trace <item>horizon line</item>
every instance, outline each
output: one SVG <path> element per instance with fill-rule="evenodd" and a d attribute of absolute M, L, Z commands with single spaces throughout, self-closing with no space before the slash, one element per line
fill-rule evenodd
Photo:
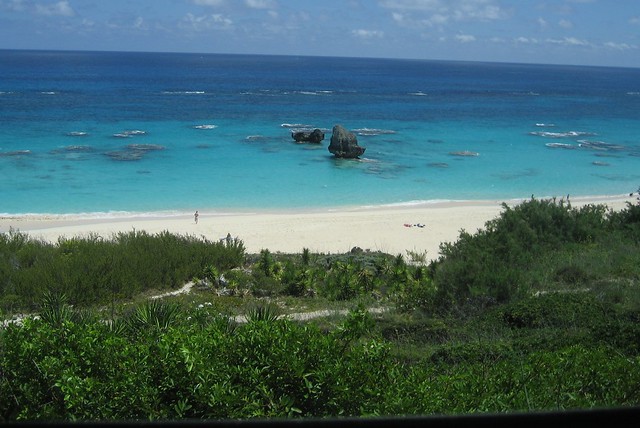
<path fill-rule="evenodd" d="M 475 60 L 432 58 L 402 57 L 385 57 L 363 56 L 333 55 L 326 55 L 270 53 L 240 53 L 218 52 L 179 51 L 141 50 L 121 50 L 99 49 L 94 50 L 84 49 L 61 49 L 39 48 L 8 48 L 0 47 L 0 51 L 27 52 L 54 52 L 77 53 L 111 53 L 134 54 L 153 54 L 186 55 L 237 56 L 287 57 L 320 58 L 330 58 L 374 60 L 405 61 L 430 62 L 438 62 L 480 64 L 526 65 L 539 66 L 602 68 L 634 69 L 635 70 L 640 69 L 640 66 L 604 65 L 584 64 L 531 62 L 517 61 Z"/>

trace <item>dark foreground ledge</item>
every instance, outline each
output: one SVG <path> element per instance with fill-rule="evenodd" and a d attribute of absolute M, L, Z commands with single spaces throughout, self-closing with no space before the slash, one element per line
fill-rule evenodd
<path fill-rule="evenodd" d="M 86 422 L 23 422 L 1 424 L 5 426 L 21 426 L 66 427 L 70 426 L 115 427 L 127 426 L 140 427 L 201 427 L 205 426 L 220 427 L 289 427 L 303 428 L 312 427 L 358 427 L 366 428 L 378 426 L 416 426 L 433 428 L 446 427 L 492 427 L 507 427 L 511 428 L 526 426 L 547 427 L 556 426 L 589 426 L 606 428 L 621 426 L 635 426 L 640 420 L 640 407 L 552 412 L 465 415 L 455 416 L 424 416 L 369 418 L 303 419 L 278 419 L 209 421 L 203 420 L 158 421 Z"/>

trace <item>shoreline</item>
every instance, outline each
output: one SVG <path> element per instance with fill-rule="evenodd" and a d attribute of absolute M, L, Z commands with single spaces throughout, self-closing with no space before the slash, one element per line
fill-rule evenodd
<path fill-rule="evenodd" d="M 193 213 L 179 212 L 135 213 L 116 213 L 112 216 L 91 214 L 0 214 L 0 234 L 12 230 L 26 234 L 33 238 L 55 243 L 61 238 L 67 239 L 92 235 L 109 238 L 120 232 L 141 231 L 154 234 L 166 231 L 177 234 L 199 236 L 215 241 L 230 235 L 243 241 L 247 253 L 259 253 L 263 248 L 275 253 L 300 253 L 305 248 L 317 253 L 345 253 L 356 247 L 366 250 L 405 255 L 409 251 L 426 255 L 427 260 L 438 259 L 440 243 L 456 241 L 461 230 L 473 233 L 483 228 L 486 222 L 500 215 L 503 203 L 513 207 L 529 198 L 504 200 L 460 200 L 414 201 L 401 204 L 374 206 L 335 207 L 320 209 L 253 210 L 244 212 L 240 210 L 227 211 L 200 210 L 199 221 L 195 223 Z M 613 210 L 624 209 L 627 202 L 636 203 L 636 197 L 627 195 L 601 195 L 570 198 L 571 205 L 577 207 L 589 204 L 602 204 Z M 552 199 L 544 197 L 536 199 Z"/>
<path fill-rule="evenodd" d="M 198 209 L 201 215 L 216 216 L 239 215 L 260 215 L 265 214 L 272 215 L 297 213 L 298 214 L 329 213 L 351 211 L 374 211 L 400 209 L 425 208 L 431 207 L 480 206 L 506 203 L 512 205 L 531 199 L 527 198 L 479 199 L 442 199 L 420 200 L 374 205 L 349 205 L 298 207 L 270 208 L 240 207 L 210 208 Z M 14 213 L 0 212 L 0 221 L 15 220 L 52 221 L 114 221 L 134 219 L 159 219 L 183 217 L 194 215 L 192 210 L 175 209 L 175 210 L 137 211 L 107 211 L 56 213 L 50 212 L 40 213 L 36 212 Z M 573 196 L 569 199 L 573 205 L 580 205 L 590 203 L 606 204 L 610 202 L 615 203 L 621 200 L 630 201 L 635 201 L 634 197 L 626 194 L 617 194 Z M 554 199 L 566 199 L 566 196 L 533 196 L 537 199 L 543 200 Z"/>

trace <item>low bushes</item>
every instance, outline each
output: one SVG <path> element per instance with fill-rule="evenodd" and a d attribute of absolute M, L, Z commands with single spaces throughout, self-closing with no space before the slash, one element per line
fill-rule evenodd
<path fill-rule="evenodd" d="M 43 320 L 27 320 L 23 326 L 10 326 L 0 334 L 0 417 L 4 420 L 70 420 L 212 418 L 217 419 L 286 416 L 358 415 L 374 411 L 394 363 L 388 356 L 388 346 L 375 339 L 364 337 L 367 312 L 353 312 L 345 325 L 326 335 L 316 328 L 270 317 L 251 317 L 248 323 L 230 327 L 229 322 L 216 317 L 203 325 L 188 323 L 189 313 L 182 311 L 163 318 L 173 308 L 155 302 L 152 307 L 146 304 L 124 321 L 124 327 L 118 328 L 99 322 L 76 322 L 66 319 L 54 324 Z"/>
<path fill-rule="evenodd" d="M 42 320 L 27 320 L 23 326 L 10 326 L 0 334 L 0 421 L 33 420 L 109 420 L 238 419 L 277 417 L 311 417 L 420 415 L 568 409 L 640 405 L 640 358 L 621 354 L 605 344 L 593 346 L 573 345 L 523 352 L 507 342 L 469 342 L 443 348 L 430 359 L 408 365 L 394 359 L 390 344 L 372 334 L 372 321 L 364 311 L 353 311 L 344 323 L 326 333 L 311 325 L 259 316 L 242 325 L 214 315 L 203 323 L 192 323 L 192 312 L 180 310 L 160 327 L 152 316 L 116 326 L 95 321 L 75 322 L 66 318 L 55 324 Z M 151 329 L 141 329 L 141 321 L 150 321 Z"/>
<path fill-rule="evenodd" d="M 587 205 L 578 209 L 563 200 L 541 200 L 531 199 L 511 208 L 505 204 L 503 211 L 499 217 L 486 223 L 485 228 L 472 235 L 462 230 L 456 243 L 444 243 L 441 247 L 441 257 L 429 266 L 437 289 L 436 304 L 442 307 L 461 305 L 478 296 L 489 297 L 500 303 L 525 297 L 537 289 L 548 287 L 550 282 L 555 281 L 573 286 L 600 278 L 620 275 L 640 277 L 640 205 L 630 205 L 620 212 L 611 212 L 603 205 Z M 549 266 L 555 266 L 555 272 L 548 272 Z"/>
<path fill-rule="evenodd" d="M 177 288 L 202 272 L 205 266 L 212 265 L 220 269 L 230 269 L 244 264 L 245 251 L 243 243 L 236 239 L 219 242 L 214 242 L 190 236 L 179 236 L 164 232 L 154 235 L 138 231 L 117 234 L 107 239 L 95 235 L 67 239 L 61 238 L 55 245 L 28 238 L 25 234 L 12 231 L 0 235 L 0 308 L 6 311 L 34 310 L 46 291 L 65 294 L 71 304 L 83 306 L 102 304 L 134 296 L 150 289 L 160 290 Z"/>

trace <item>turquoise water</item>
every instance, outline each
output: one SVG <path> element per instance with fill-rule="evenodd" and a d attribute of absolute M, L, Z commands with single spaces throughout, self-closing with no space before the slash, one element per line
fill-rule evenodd
<path fill-rule="evenodd" d="M 341 58 L 67 52 L 0 51 L 0 214 L 61 213 L 171 212 L 298 209 L 411 203 L 436 200 L 499 199 L 570 195 L 579 196 L 630 193 L 640 187 L 640 69 L 633 69 Z M 366 153 L 358 160 L 337 160 L 327 150 L 333 125 L 340 124 L 355 132 Z M 296 144 L 291 137 L 292 130 L 318 127 L 326 132 L 322 145 Z"/>

